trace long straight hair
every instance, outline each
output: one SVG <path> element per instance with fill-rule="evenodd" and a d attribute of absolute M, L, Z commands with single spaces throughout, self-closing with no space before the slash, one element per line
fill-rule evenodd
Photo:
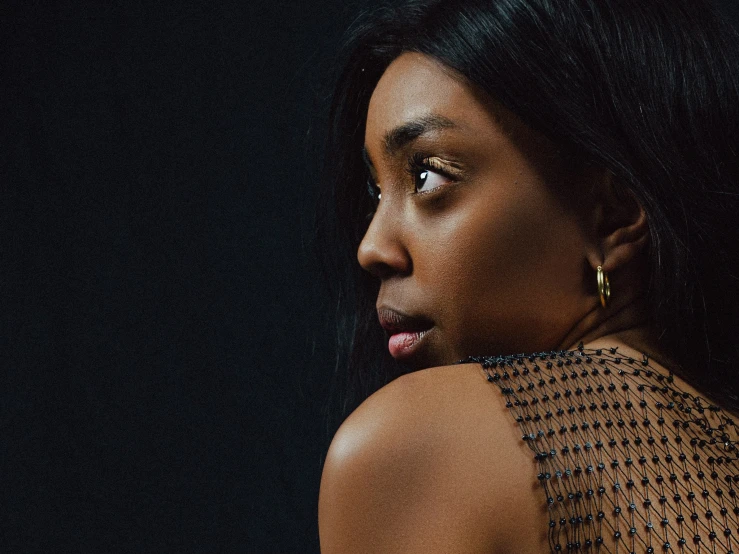
<path fill-rule="evenodd" d="M 733 409 L 739 408 L 739 258 L 737 251 L 739 204 L 739 37 L 708 0 L 435 0 L 407 2 L 400 6 L 379 8 L 361 17 L 350 32 L 345 61 L 333 95 L 326 149 L 324 182 L 316 228 L 317 250 L 336 304 L 338 386 L 344 393 L 343 410 L 349 410 L 373 391 L 404 370 L 387 353 L 374 308 L 380 283 L 358 267 L 356 250 L 368 226 L 372 202 L 366 186 L 367 172 L 361 157 L 369 98 L 386 67 L 404 51 L 429 55 L 462 75 L 564 150 L 612 172 L 617 186 L 630 192 L 645 209 L 650 224 L 648 309 L 662 349 L 680 366 L 673 369 L 706 394 Z"/>

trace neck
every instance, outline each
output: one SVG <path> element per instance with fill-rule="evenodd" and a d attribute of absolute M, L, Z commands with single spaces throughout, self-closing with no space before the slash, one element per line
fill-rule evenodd
<path fill-rule="evenodd" d="M 568 332 L 561 340 L 558 349 L 574 350 L 581 343 L 593 348 L 624 345 L 636 351 L 646 354 L 664 367 L 675 367 L 671 360 L 658 346 L 659 338 L 648 323 L 647 312 L 643 298 L 626 299 L 620 304 L 604 309 L 598 304 L 588 311 Z"/>

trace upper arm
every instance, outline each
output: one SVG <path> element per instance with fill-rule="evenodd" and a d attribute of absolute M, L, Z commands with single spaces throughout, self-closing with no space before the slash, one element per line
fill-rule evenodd
<path fill-rule="evenodd" d="M 423 466 L 429 463 L 429 453 L 420 436 L 411 436 L 399 413 L 403 408 L 394 405 L 394 395 L 385 392 L 362 405 L 340 428 L 333 440 L 324 466 L 319 503 L 319 523 L 322 553 L 414 552 L 414 545 L 419 549 L 424 546 L 422 507 L 429 492 L 422 479 Z"/>
<path fill-rule="evenodd" d="M 334 438 L 324 466 L 319 502 L 319 524 L 322 553 L 413 552 L 400 542 L 406 542 L 423 493 L 414 482 L 414 466 L 421 463 L 406 445 L 400 444 L 383 427 L 374 425 L 365 418 L 354 417 L 347 421 Z"/>
<path fill-rule="evenodd" d="M 453 397 L 455 393 L 426 386 L 427 377 L 409 375 L 398 379 L 368 399 L 342 426 L 332 442 L 324 468 L 319 503 L 319 525 L 322 553 L 391 553 L 492 552 L 496 541 L 497 502 L 505 501 L 509 492 L 486 466 L 491 449 L 496 449 L 496 437 L 481 429 L 478 421 L 465 412 L 463 399 Z"/>

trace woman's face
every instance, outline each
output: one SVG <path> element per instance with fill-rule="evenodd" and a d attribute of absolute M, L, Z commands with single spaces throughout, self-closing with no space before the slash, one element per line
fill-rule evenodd
<path fill-rule="evenodd" d="M 576 179 L 560 166 L 553 146 L 441 63 L 421 54 L 404 53 L 391 64 L 374 90 L 368 109 L 365 142 L 366 158 L 380 197 L 372 222 L 357 251 L 360 265 L 381 280 L 376 306 L 381 323 L 388 330 L 390 354 L 415 369 L 452 363 L 469 355 L 540 351 L 569 346 L 560 344 L 573 326 L 593 305 L 585 293 L 587 269 L 584 252 L 586 237 L 577 214 Z"/>

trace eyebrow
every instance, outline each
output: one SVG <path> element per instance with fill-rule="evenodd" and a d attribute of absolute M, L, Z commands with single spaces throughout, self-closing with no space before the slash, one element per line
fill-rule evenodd
<path fill-rule="evenodd" d="M 430 114 L 409 121 L 393 129 L 386 133 L 383 140 L 385 151 L 389 156 L 393 156 L 401 149 L 408 144 L 425 134 L 443 129 L 458 127 L 453 121 L 445 117 L 435 114 Z M 363 159 L 368 166 L 372 165 L 365 147 L 362 150 Z"/>
<path fill-rule="evenodd" d="M 443 129 L 455 127 L 455 123 L 446 117 L 434 114 L 430 114 L 407 122 L 393 129 L 387 133 L 384 138 L 384 144 L 386 152 L 390 155 L 394 155 L 399 150 L 417 138 L 425 134 Z"/>

